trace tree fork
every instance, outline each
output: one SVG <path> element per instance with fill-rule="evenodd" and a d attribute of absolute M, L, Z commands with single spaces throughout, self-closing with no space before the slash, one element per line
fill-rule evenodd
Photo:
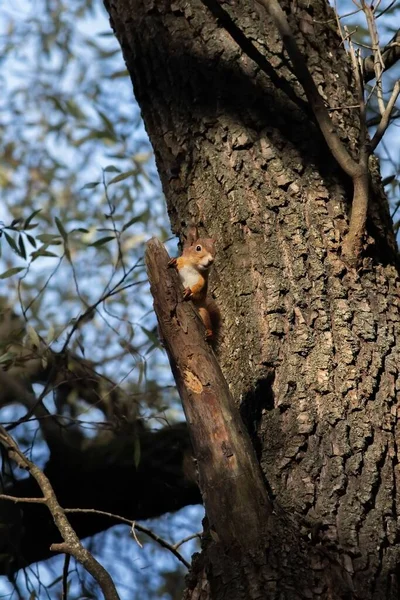
<path fill-rule="evenodd" d="M 177 273 L 168 268 L 169 256 L 159 240 L 152 238 L 148 243 L 146 254 L 146 264 L 159 325 L 185 413 L 197 463 L 200 487 L 210 525 L 211 531 L 215 531 L 225 551 L 241 550 L 240 554 L 254 549 L 269 531 L 272 506 L 267 494 L 265 483 L 250 440 L 216 358 L 210 347 L 204 339 L 204 327 L 190 303 L 184 302 L 180 293 L 181 287 Z"/>

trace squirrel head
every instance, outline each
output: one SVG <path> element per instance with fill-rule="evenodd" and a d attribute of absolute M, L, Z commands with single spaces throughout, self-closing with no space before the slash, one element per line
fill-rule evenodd
<path fill-rule="evenodd" d="M 182 254 L 187 260 L 190 265 L 200 271 L 208 272 L 214 262 L 215 254 L 215 243 L 213 239 L 209 238 L 199 238 L 190 245 L 185 246 Z"/>

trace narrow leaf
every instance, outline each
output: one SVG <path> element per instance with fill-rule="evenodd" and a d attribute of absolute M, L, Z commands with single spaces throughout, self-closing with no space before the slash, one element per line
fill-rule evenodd
<path fill-rule="evenodd" d="M 119 173 L 122 171 L 113 165 L 108 165 L 108 166 L 104 168 L 104 172 L 114 172 Z"/>
<path fill-rule="evenodd" d="M 81 190 L 88 189 L 92 189 L 96 187 L 100 184 L 100 181 L 95 181 L 97 182 L 90 182 L 84 185 L 81 189 Z"/>
<path fill-rule="evenodd" d="M 0 274 L 0 279 L 5 279 L 14 275 L 20 272 L 26 268 L 24 267 L 13 267 L 4 272 L 5 273 Z"/>
<path fill-rule="evenodd" d="M 115 237 L 113 236 L 107 236 L 109 237 L 104 237 L 90 244 L 89 245 L 89 246 L 98 247 L 103 245 L 109 242 L 110 241 L 115 239 Z"/>
<path fill-rule="evenodd" d="M 133 175 L 137 174 L 137 170 L 136 169 L 134 170 L 130 170 L 117 176 L 110 180 L 109 185 L 113 183 L 116 183 L 124 180 Z"/>
<path fill-rule="evenodd" d="M 14 252 L 20 256 L 20 252 L 13 238 L 8 234 L 4 230 L 4 234 L 7 241 L 10 246 L 14 251 Z"/>
<path fill-rule="evenodd" d="M 65 229 L 62 223 L 58 217 L 55 217 L 55 222 L 60 233 L 65 243 L 67 243 L 68 239 L 68 234 Z"/>
<path fill-rule="evenodd" d="M 26 250 L 24 244 L 23 238 L 21 234 L 19 234 L 18 239 L 18 244 L 21 256 L 25 259 L 26 259 Z"/>
<path fill-rule="evenodd" d="M 37 214 L 41 212 L 42 209 L 38 209 L 34 211 L 33 211 L 25 221 L 23 228 L 24 229 L 26 229 L 30 224 L 33 219 Z"/>

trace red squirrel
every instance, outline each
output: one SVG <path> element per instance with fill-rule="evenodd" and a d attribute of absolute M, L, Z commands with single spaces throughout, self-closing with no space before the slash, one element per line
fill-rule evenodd
<path fill-rule="evenodd" d="M 188 239 L 185 245 L 181 256 L 177 258 L 172 258 L 169 262 L 169 266 L 177 269 L 184 288 L 183 296 L 184 300 L 192 300 L 205 326 L 206 330 L 205 338 L 214 345 L 217 339 L 221 319 L 219 310 L 214 300 L 207 296 L 208 282 L 209 271 L 214 261 L 215 255 L 215 244 L 213 239 L 209 238 L 201 238 L 197 239 L 191 238 L 194 241 L 190 242 L 190 233 Z"/>

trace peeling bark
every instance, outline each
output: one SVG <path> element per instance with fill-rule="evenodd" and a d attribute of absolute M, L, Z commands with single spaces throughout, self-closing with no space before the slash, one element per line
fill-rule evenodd
<path fill-rule="evenodd" d="M 224 319 L 221 366 L 246 423 L 275 501 L 292 524 L 292 535 L 286 538 L 290 548 L 306 546 L 306 563 L 289 559 L 290 552 L 281 541 L 284 525 L 267 560 L 287 567 L 277 569 L 266 587 L 271 598 L 330 598 L 395 599 L 399 593 L 399 564 L 397 410 L 400 319 L 400 289 L 394 238 L 375 160 L 371 160 L 372 200 L 367 223 L 368 237 L 360 270 L 352 270 L 343 261 L 339 252 L 349 224 L 350 185 L 331 157 L 309 113 L 278 36 L 263 11 L 252 2 L 208 3 L 211 8 L 222 6 L 231 29 L 239 28 L 268 62 L 271 74 L 268 78 L 240 48 L 215 15 L 199 1 L 107 0 L 106 5 L 125 57 L 155 152 L 174 230 L 179 232 L 184 223 L 195 222 L 204 235 L 214 237 L 219 245 L 212 286 Z M 282 2 L 320 92 L 331 108 L 354 105 L 352 69 L 338 38 L 331 9 L 323 0 L 291 4 Z M 226 557 L 215 554 L 210 541 L 192 571 L 187 598 L 226 598 L 223 586 L 229 582 L 229 598 L 248 598 L 241 587 L 240 572 L 230 569 Z M 333 112 L 332 121 L 351 154 L 357 158 L 359 125 L 355 111 L 344 109 Z M 266 571 L 250 574 L 260 582 Z"/>

